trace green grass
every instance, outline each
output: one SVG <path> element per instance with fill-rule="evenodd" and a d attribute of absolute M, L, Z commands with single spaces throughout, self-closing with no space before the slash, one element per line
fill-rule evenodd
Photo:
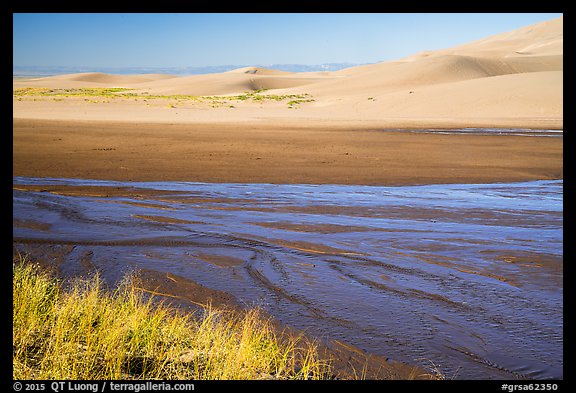
<path fill-rule="evenodd" d="M 223 379 L 322 379 L 330 375 L 330 365 L 319 357 L 317 346 L 307 338 L 276 331 L 270 321 L 257 309 L 241 312 L 206 307 L 198 314 L 183 313 L 154 300 L 139 290 L 136 277 L 127 277 L 114 292 L 106 291 L 97 275 L 90 279 L 63 282 L 22 258 L 13 264 L 13 379 Z"/>
<path fill-rule="evenodd" d="M 68 89 L 46 88 L 21 88 L 13 90 L 13 95 L 19 102 L 23 98 L 49 97 L 58 99 L 69 98 L 83 98 L 87 101 L 93 98 L 120 99 L 131 99 L 136 100 L 141 97 L 144 101 L 161 99 L 205 103 L 209 103 L 212 107 L 216 107 L 236 101 L 249 101 L 262 103 L 268 101 L 274 101 L 278 102 L 287 101 L 290 108 L 297 104 L 315 101 L 308 93 L 296 94 L 277 95 L 271 94 L 263 94 L 266 89 L 245 92 L 244 94 L 225 96 L 207 96 L 185 95 L 180 94 L 174 95 L 153 95 L 146 92 L 136 92 L 132 89 L 122 88 L 80 88 Z"/>

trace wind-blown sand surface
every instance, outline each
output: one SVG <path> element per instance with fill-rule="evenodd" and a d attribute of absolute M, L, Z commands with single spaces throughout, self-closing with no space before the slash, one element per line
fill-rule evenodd
<path fill-rule="evenodd" d="M 400 60 L 354 67 L 335 72 L 293 73 L 250 67 L 217 74 L 177 77 L 169 75 L 134 75 L 126 76 L 91 73 L 14 80 L 13 89 L 32 88 L 67 89 L 127 87 L 134 96 L 113 97 L 53 96 L 46 94 L 14 96 L 14 175 L 33 176 L 103 178 L 131 180 L 170 180 L 242 182 L 377 184 L 402 184 L 505 181 L 562 178 L 562 138 L 426 134 L 377 132 L 384 129 L 489 127 L 563 129 L 563 17 L 449 49 L 421 53 Z M 267 98 L 255 100 L 231 97 L 261 90 L 258 94 Z M 204 96 L 203 100 L 185 99 L 181 95 Z"/>

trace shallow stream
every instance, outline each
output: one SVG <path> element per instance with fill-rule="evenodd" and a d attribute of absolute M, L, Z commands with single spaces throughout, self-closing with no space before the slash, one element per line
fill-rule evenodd
<path fill-rule="evenodd" d="M 117 281 L 129 270 L 146 269 L 178 275 L 212 289 L 228 292 L 243 306 L 260 305 L 281 322 L 323 339 L 344 341 L 376 355 L 440 370 L 447 378 L 470 379 L 562 378 L 563 356 L 563 181 L 544 181 L 498 184 L 461 184 L 387 187 L 322 185 L 218 184 L 172 182 L 140 183 L 75 179 L 40 179 L 15 177 L 13 199 L 14 243 L 17 250 L 33 252 L 35 246 L 51 247 L 65 274 L 82 273 L 88 265 L 98 269 L 106 280 Z"/>

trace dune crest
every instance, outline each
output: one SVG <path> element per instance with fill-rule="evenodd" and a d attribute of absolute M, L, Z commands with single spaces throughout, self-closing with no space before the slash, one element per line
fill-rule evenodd
<path fill-rule="evenodd" d="M 112 84 L 136 84 L 160 80 L 165 80 L 177 77 L 173 75 L 161 74 L 150 74 L 128 75 L 115 75 L 98 72 L 91 72 L 89 73 L 67 74 L 43 78 L 39 78 L 44 82 L 56 81 L 69 82 L 79 82 L 96 83 L 105 85 Z"/>
<path fill-rule="evenodd" d="M 256 67 L 250 66 L 252 67 L 244 67 L 232 70 L 225 72 L 226 73 L 233 73 L 259 75 L 284 75 L 293 74 L 290 72 L 277 70 L 260 67 Z"/>
<path fill-rule="evenodd" d="M 563 17 L 551 20 L 542 22 L 511 31 L 494 35 L 468 43 L 450 48 L 434 51 L 424 51 L 404 59 L 411 61 L 427 57 L 451 54 L 456 55 L 469 55 L 479 57 L 502 57 L 535 56 L 563 55 Z"/>

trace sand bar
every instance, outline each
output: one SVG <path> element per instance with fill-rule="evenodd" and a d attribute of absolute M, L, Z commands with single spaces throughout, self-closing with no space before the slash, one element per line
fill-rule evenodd
<path fill-rule="evenodd" d="M 56 177 L 142 181 L 181 181 L 204 182 L 353 184 L 381 185 L 504 182 L 542 179 L 559 179 L 563 178 L 562 137 L 546 137 L 466 135 L 449 135 L 395 131 L 389 132 L 358 128 L 352 129 L 318 126 L 272 125 L 260 124 L 178 124 L 60 121 L 15 119 L 13 141 L 13 176 Z"/>

